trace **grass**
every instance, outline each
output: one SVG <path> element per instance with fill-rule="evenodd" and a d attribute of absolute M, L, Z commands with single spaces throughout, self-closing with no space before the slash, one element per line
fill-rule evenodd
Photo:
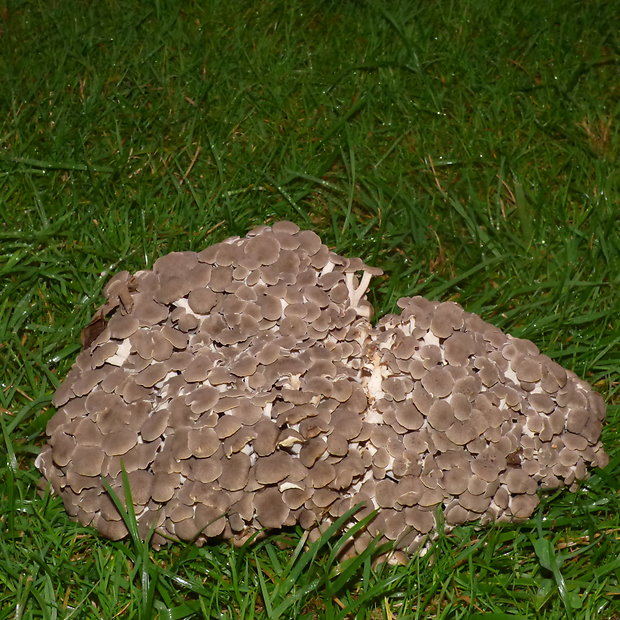
<path fill-rule="evenodd" d="M 276 2 L 178 2 L 5 0 L 0 10 L 0 618 L 327 618 L 620 619 L 620 406 L 620 264 L 618 20 L 613 3 L 527 0 Z M 58 498 L 37 495 L 33 460 L 43 443 L 51 396 L 79 350 L 79 332 L 101 301 L 101 289 L 113 271 L 149 268 L 157 257 L 172 250 L 195 250 L 276 219 L 290 219 L 317 232 L 341 254 L 358 255 L 387 271 L 372 287 L 371 298 L 380 315 L 395 310 L 398 297 L 415 294 L 455 300 L 511 334 L 530 338 L 553 358 L 593 383 L 609 404 L 603 437 L 612 461 L 574 492 L 546 496 L 534 518 L 522 524 L 460 527 L 406 567 L 373 566 L 372 552 L 341 566 L 333 559 L 339 533 L 306 548 L 300 530 L 277 533 L 248 548 L 175 546 L 155 553 L 138 540 L 110 542 L 69 521 Z"/>

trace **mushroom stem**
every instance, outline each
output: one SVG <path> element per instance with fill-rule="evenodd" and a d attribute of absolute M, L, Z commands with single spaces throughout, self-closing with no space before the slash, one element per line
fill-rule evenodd
<path fill-rule="evenodd" d="M 369 272 L 364 271 L 361 280 L 357 286 L 355 286 L 355 275 L 352 273 L 345 273 L 345 279 L 346 285 L 349 291 L 349 298 L 351 307 L 359 312 L 364 310 L 359 308 L 359 304 L 366 292 L 372 276 Z"/>
<path fill-rule="evenodd" d="M 333 272 L 334 268 L 336 265 L 332 261 L 328 261 L 325 265 L 321 270 L 319 276 L 319 277 L 329 273 Z"/>

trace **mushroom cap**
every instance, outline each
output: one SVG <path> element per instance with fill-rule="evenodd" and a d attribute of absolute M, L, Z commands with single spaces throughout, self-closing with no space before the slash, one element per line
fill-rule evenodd
<path fill-rule="evenodd" d="M 83 334 L 84 349 L 52 399 L 57 411 L 45 428 L 50 440 L 35 462 L 73 518 L 115 540 L 128 535 L 120 515 L 105 490 L 105 481 L 123 497 L 123 469 L 127 473 L 141 533 L 154 527 L 153 544 L 158 547 L 175 538 L 203 543 L 213 537 L 231 538 L 239 544 L 260 531 L 299 523 L 315 537 L 352 506 L 364 504 L 355 521 L 378 509 L 375 520 L 355 536 L 351 550 L 361 550 L 378 534 L 404 552 L 411 551 L 436 531 L 435 510 L 443 508 L 447 528 L 478 519 L 520 520 L 530 516 L 538 502 L 537 489 L 570 485 L 586 476 L 588 466 L 604 466 L 608 460 L 599 439 L 606 406 L 589 385 L 545 356 L 530 341 L 513 338 L 452 302 L 437 302 L 418 297 L 398 299 L 399 314 L 384 316 L 374 327 L 369 321 L 372 309 L 365 296 L 369 280 L 382 271 L 330 251 L 317 234 L 289 222 L 278 222 L 229 239 L 198 252 L 176 252 L 158 259 L 151 270 L 117 273 L 104 288 L 105 301 Z"/>

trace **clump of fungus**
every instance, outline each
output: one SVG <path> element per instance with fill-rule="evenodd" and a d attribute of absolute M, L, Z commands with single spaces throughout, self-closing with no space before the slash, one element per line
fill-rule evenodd
<path fill-rule="evenodd" d="M 606 410 L 602 399 L 589 385 L 539 352 L 533 342 L 513 338 L 452 302 L 439 303 L 419 297 L 399 299 L 400 314 L 384 316 L 375 327 L 369 321 L 372 309 L 365 295 L 369 280 L 382 271 L 331 252 L 314 232 L 303 231 L 288 221 L 254 229 L 244 238 L 233 237 L 199 252 L 176 252 L 158 259 L 151 270 L 117 273 L 104 289 L 106 300 L 83 335 L 84 348 L 52 401 L 58 410 L 46 427 L 49 441 L 35 462 L 73 518 L 115 540 L 127 536 L 127 529 L 106 488 L 106 483 L 123 498 L 123 469 L 127 475 L 140 532 L 145 535 L 153 528 L 152 544 L 157 547 L 171 540 L 194 540 L 198 545 L 215 536 L 241 543 L 258 532 L 299 523 L 314 537 L 353 506 L 363 502 L 367 507 L 356 518 L 378 508 L 376 519 L 352 541 L 357 552 L 379 533 L 405 556 L 435 531 L 437 507 L 443 507 L 445 528 L 475 520 L 519 520 L 529 517 L 539 502 L 537 490 L 576 485 L 590 467 L 608 463 L 598 436 Z"/>

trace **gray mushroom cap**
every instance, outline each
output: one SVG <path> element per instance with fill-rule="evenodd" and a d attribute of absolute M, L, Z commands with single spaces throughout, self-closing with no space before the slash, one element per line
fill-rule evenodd
<path fill-rule="evenodd" d="M 232 538 L 237 544 L 264 530 L 300 523 L 315 537 L 348 509 L 363 501 L 365 508 L 355 519 L 378 507 L 377 519 L 354 539 L 353 550 L 363 549 L 377 532 L 405 553 L 434 535 L 436 507 L 444 509 L 446 529 L 473 520 L 526 519 L 538 505 L 538 489 L 572 486 L 587 475 L 587 468 L 608 463 L 599 438 L 606 406 L 589 385 L 545 356 L 529 341 L 512 338 L 452 302 L 441 303 L 417 297 L 398 300 L 400 314 L 384 316 L 375 327 L 369 321 L 372 309 L 365 296 L 369 280 L 382 271 L 331 252 L 316 234 L 287 221 L 252 229 L 245 238 L 233 237 L 199 252 L 176 252 L 158 259 L 151 271 L 117 273 L 104 288 L 106 303 L 96 312 L 78 359 L 53 397 L 57 412 L 47 425 L 48 442 L 35 462 L 72 517 L 115 540 L 128 534 L 103 482 L 122 494 L 122 469 L 127 473 L 140 531 L 156 528 L 151 542 L 157 547 L 173 539 L 194 540 L 198 545 L 214 537 Z"/>

